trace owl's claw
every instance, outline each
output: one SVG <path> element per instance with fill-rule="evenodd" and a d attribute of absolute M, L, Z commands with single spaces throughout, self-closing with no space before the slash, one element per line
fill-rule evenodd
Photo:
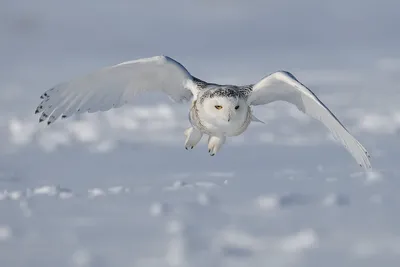
<path fill-rule="evenodd" d="M 220 150 L 222 146 L 225 142 L 226 138 L 225 136 L 220 137 L 216 136 L 210 136 L 208 142 L 208 150 L 211 156 L 213 156 Z"/>
<path fill-rule="evenodd" d="M 186 135 L 185 148 L 186 150 L 193 149 L 198 143 L 201 139 L 203 134 L 198 130 L 192 127 L 191 127 L 184 131 L 185 137 Z"/>

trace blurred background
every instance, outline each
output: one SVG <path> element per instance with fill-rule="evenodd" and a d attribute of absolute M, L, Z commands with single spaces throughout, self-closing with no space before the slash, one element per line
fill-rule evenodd
<path fill-rule="evenodd" d="M 400 67 L 399 2 L 393 0 L 281 1 L 214 1 L 152 0 L 146 1 L 0 0 L 0 266 L 263 266 L 267 264 L 274 266 L 398 266 L 400 250 L 397 182 L 398 132 L 400 125 L 399 98 Z M 325 127 L 301 113 L 293 106 L 281 102 L 255 108 L 255 114 L 268 125 L 253 124 L 244 135 L 230 139 L 217 158 L 209 158 L 204 140 L 194 151 L 185 152 L 183 131 L 188 126 L 186 105 L 174 105 L 165 97 L 139 97 L 137 105 L 95 114 L 76 116 L 48 127 L 37 123 L 38 117 L 33 114 L 43 92 L 58 83 L 103 67 L 129 60 L 166 54 L 182 63 L 193 75 L 210 82 L 237 84 L 255 83 L 270 72 L 283 69 L 289 71 L 315 92 L 371 153 L 374 171 L 365 175 L 346 151 L 334 141 Z"/>

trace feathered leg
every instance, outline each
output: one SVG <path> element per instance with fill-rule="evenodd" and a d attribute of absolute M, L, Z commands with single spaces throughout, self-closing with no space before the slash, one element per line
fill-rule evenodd
<path fill-rule="evenodd" d="M 220 150 L 222 146 L 225 142 L 226 141 L 226 137 L 224 136 L 210 136 L 208 140 L 208 149 L 211 156 L 213 156 Z"/>
<path fill-rule="evenodd" d="M 199 144 L 198 143 L 201 139 L 203 134 L 198 130 L 193 127 L 189 127 L 191 128 L 186 129 L 184 133 L 186 137 L 185 145 L 185 149 L 187 150 L 189 149 L 193 149 L 195 145 Z"/>

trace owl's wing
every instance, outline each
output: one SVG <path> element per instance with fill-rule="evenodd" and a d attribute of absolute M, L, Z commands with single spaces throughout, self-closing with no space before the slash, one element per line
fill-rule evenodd
<path fill-rule="evenodd" d="M 342 144 L 361 166 L 367 169 L 372 167 L 369 160 L 369 155 L 365 148 L 355 139 L 335 116 L 318 98 L 314 93 L 295 78 L 291 73 L 283 71 L 278 71 L 267 76 L 257 83 L 252 86 L 252 91 L 247 100 L 250 105 L 261 105 L 276 101 L 285 101 L 295 105 L 301 111 L 324 124 L 332 133 L 336 139 L 342 143 Z"/>
<path fill-rule="evenodd" d="M 39 122 L 46 120 L 49 125 L 60 117 L 65 118 L 77 113 L 103 111 L 119 107 L 132 101 L 135 95 L 142 92 L 157 91 L 166 93 L 173 101 L 177 102 L 188 101 L 196 94 L 198 87 L 190 73 L 178 62 L 171 58 L 166 56 L 155 56 L 157 57 L 146 58 L 125 62 L 112 66 L 106 67 L 82 77 L 67 82 L 61 83 L 46 91 L 41 97 L 42 100 L 34 113 L 41 113 Z"/>

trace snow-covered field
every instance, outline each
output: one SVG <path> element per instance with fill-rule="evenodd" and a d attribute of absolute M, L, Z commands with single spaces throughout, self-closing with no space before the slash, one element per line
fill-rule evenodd
<path fill-rule="evenodd" d="M 174 266 L 400 266 L 400 179 L 399 175 L 400 75 L 399 37 L 396 33 L 398 3 L 390 0 L 376 7 L 373 1 L 338 1 L 328 5 L 315 0 L 293 2 L 295 12 L 288 8 L 289 1 L 255 1 L 251 5 L 236 1 L 192 3 L 185 1 L 150 1 L 145 4 L 125 1 L 72 1 L 0 1 L 0 267 L 37 266 L 43 267 Z M 58 82 L 95 69 L 122 61 L 165 53 L 177 59 L 198 77 L 215 82 L 244 84 L 256 81 L 271 71 L 285 69 L 291 71 L 315 92 L 371 153 L 373 170 L 366 174 L 320 123 L 310 119 L 288 104 L 278 103 L 255 109 L 255 114 L 268 125 L 252 124 L 244 135 L 230 139 L 217 156 L 209 157 L 204 139 L 193 151 L 185 151 L 183 130 L 188 126 L 186 105 L 174 105 L 165 98 L 159 96 L 138 98 L 135 105 L 102 113 L 88 114 L 55 123 L 50 127 L 39 125 L 33 112 L 43 91 Z M 272 24 L 283 16 L 288 21 Z M 353 12 L 361 4 L 364 9 Z"/>

